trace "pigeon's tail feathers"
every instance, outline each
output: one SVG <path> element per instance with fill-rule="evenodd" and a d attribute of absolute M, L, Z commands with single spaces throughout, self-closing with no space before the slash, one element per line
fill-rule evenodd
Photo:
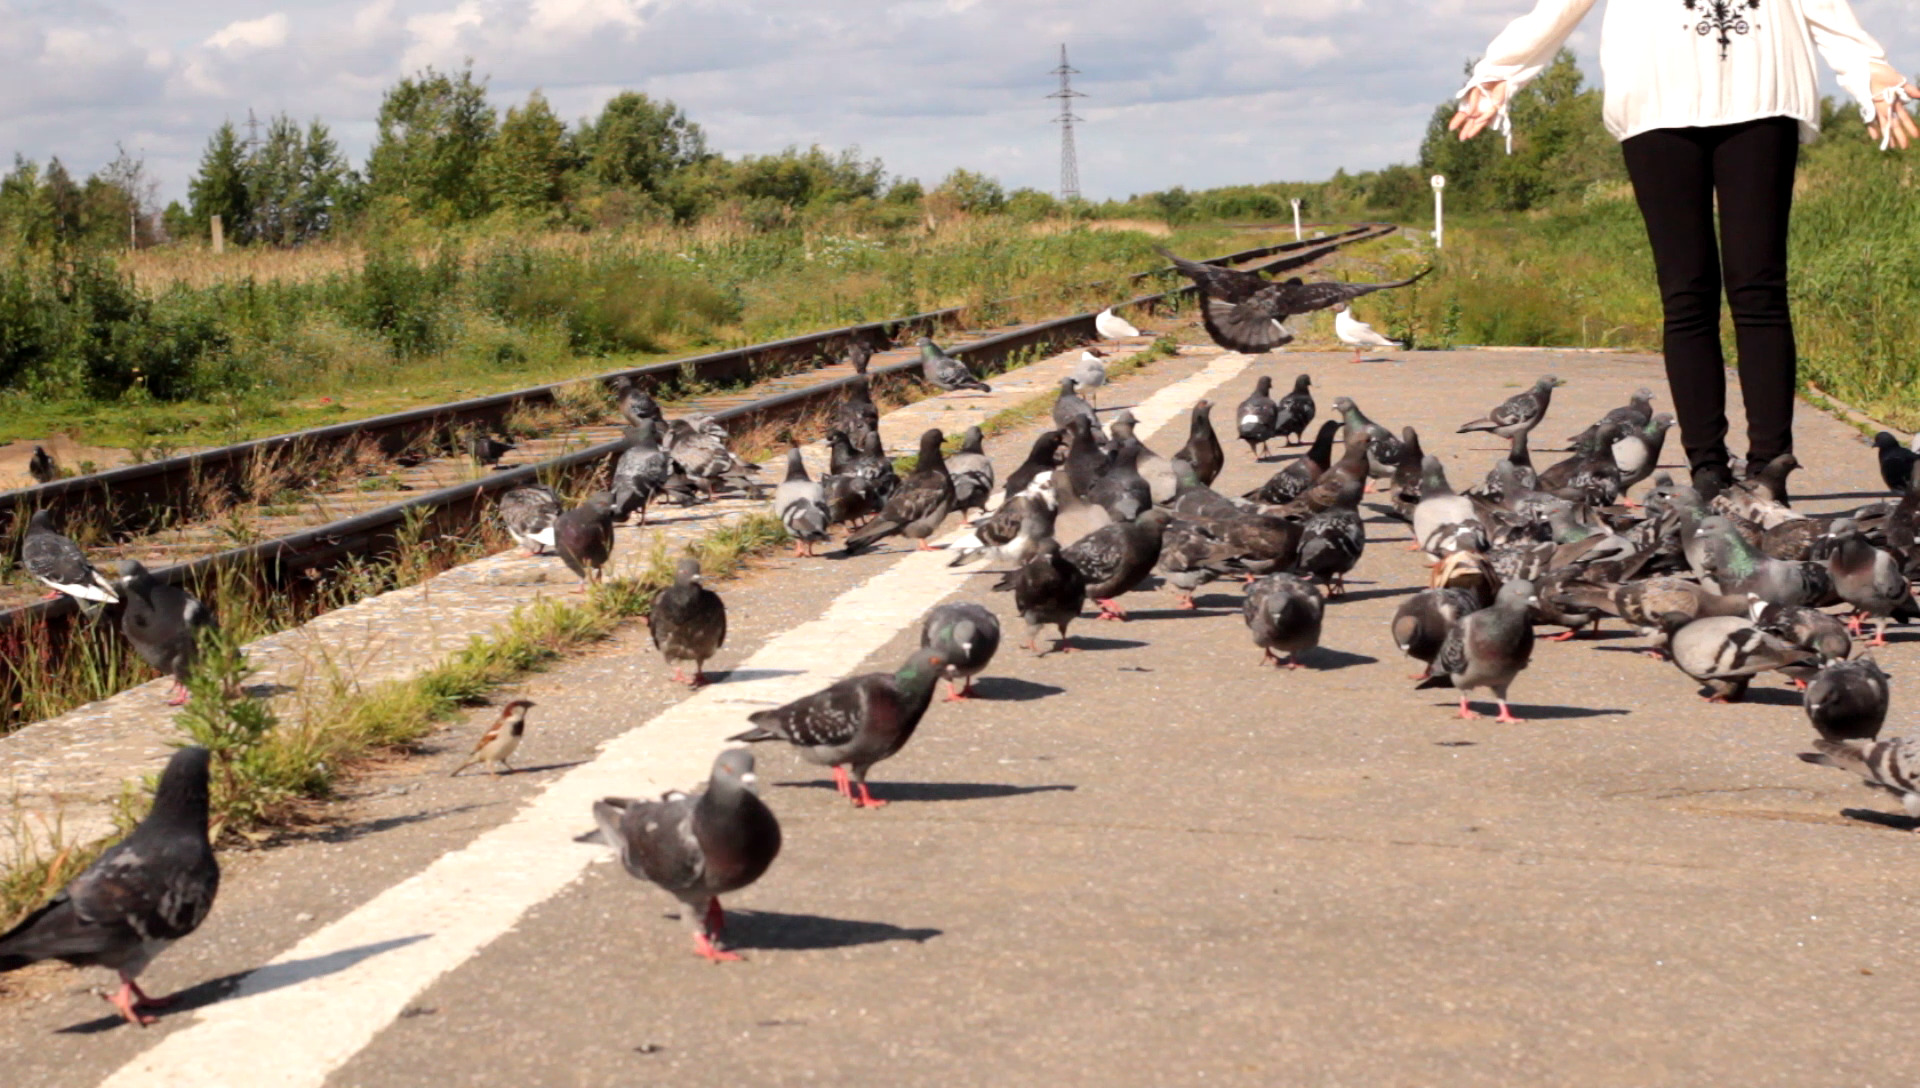
<path fill-rule="evenodd" d="M 61 934 L 71 934 L 75 920 L 70 899 L 63 893 L 29 914 L 0 938 L 0 973 L 10 972 L 58 956 L 64 951 L 73 951 L 62 947 Z M 57 912 L 64 912 L 64 917 L 53 917 Z"/>
<path fill-rule="evenodd" d="M 1854 742 L 1828 740 L 1823 738 L 1812 742 L 1818 751 L 1797 753 L 1798 758 L 1808 763 L 1830 767 L 1855 774 L 1865 778 L 1873 777 L 1868 761 L 1868 756 L 1865 744 Z"/>
<path fill-rule="evenodd" d="M 1480 431 L 1492 431 L 1499 425 L 1489 419 L 1481 418 L 1462 425 L 1457 429 L 1456 433 L 1466 433 Z"/>
<path fill-rule="evenodd" d="M 876 518 L 874 522 L 859 531 L 848 536 L 844 542 L 844 549 L 850 553 L 866 549 L 885 536 L 899 532 L 904 527 L 899 522 Z"/>
<path fill-rule="evenodd" d="M 1454 687 L 1451 674 L 1435 672 L 1415 685 L 1415 690 L 1421 690 L 1445 687 L 1449 688 Z"/>
<path fill-rule="evenodd" d="M 629 806 L 635 803 L 629 798 L 607 797 L 595 802 L 592 807 L 596 830 L 576 838 L 577 842 L 600 842 L 620 852 L 622 840 L 621 824 Z"/>
<path fill-rule="evenodd" d="M 1562 607 L 1574 607 L 1601 611 L 1613 616 L 1619 616 L 1619 608 L 1608 588 L 1600 586 L 1576 582 L 1567 582 L 1554 596 L 1554 602 Z"/>
<path fill-rule="evenodd" d="M 756 711 L 748 716 L 748 720 L 754 723 L 755 727 L 727 738 L 728 742 L 737 742 L 752 743 L 786 739 L 785 734 L 770 726 L 777 722 L 776 712 L 772 710 Z"/>
<path fill-rule="evenodd" d="M 1243 307 L 1209 296 L 1202 308 L 1203 323 L 1211 337 L 1224 348 L 1249 354 L 1258 354 L 1275 349 L 1292 341 L 1293 333 L 1277 320 L 1251 306 Z"/>

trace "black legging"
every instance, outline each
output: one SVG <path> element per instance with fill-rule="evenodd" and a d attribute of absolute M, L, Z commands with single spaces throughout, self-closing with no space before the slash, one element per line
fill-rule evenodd
<path fill-rule="evenodd" d="M 1724 126 L 1652 130 L 1623 141 L 1625 163 L 1649 233 L 1663 303 L 1665 363 L 1690 468 L 1723 471 L 1728 461 L 1725 366 L 1720 334 L 1720 297 L 1723 280 L 1735 327 L 1740 382 L 1748 423 L 1748 461 L 1754 468 L 1792 449 L 1792 420 L 1797 364 L 1787 291 L 1788 231 L 1800 133 L 1797 120 L 1777 117 Z M 1714 195 L 1719 198 L 1720 230 L 1716 246 Z"/>

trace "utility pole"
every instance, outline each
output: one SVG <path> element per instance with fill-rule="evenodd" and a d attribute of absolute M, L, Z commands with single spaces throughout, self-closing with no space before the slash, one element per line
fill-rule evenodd
<path fill-rule="evenodd" d="M 1435 226 L 1433 230 L 1433 237 L 1435 248 L 1439 249 L 1443 248 L 1444 229 L 1444 210 L 1443 195 L 1446 182 L 1444 176 L 1436 174 L 1431 177 L 1430 183 L 1434 192 L 1435 208 Z"/>
<path fill-rule="evenodd" d="M 1071 99 L 1086 96 L 1072 89 L 1069 76 L 1080 73 L 1068 65 L 1067 48 L 1063 42 L 1060 47 L 1060 65 L 1052 72 L 1059 76 L 1059 89 L 1046 97 L 1061 101 L 1061 113 L 1053 120 L 1061 126 L 1060 197 L 1062 201 L 1072 201 L 1080 198 L 1074 130 L 1074 122 L 1083 120 L 1072 113 Z"/>
<path fill-rule="evenodd" d="M 1295 240 L 1298 241 L 1302 239 L 1302 223 L 1301 218 L 1302 198 L 1291 198 Z"/>

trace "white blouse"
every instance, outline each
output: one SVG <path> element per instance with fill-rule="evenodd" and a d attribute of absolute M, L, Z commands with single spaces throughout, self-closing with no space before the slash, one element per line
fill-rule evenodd
<path fill-rule="evenodd" d="M 1860 103 L 1863 120 L 1875 120 L 1874 99 L 1900 100 L 1904 77 L 1890 66 L 1883 48 L 1861 27 L 1846 0 L 1611 0 L 1604 16 L 1600 50 L 1606 127 L 1620 140 L 1654 129 L 1721 125 L 1786 115 L 1800 121 L 1803 142 L 1817 136 L 1821 99 L 1812 57 L 1816 47 L 1835 72 L 1842 88 Z M 1475 68 L 1468 87 L 1505 81 L 1515 92 L 1550 63 L 1596 0 L 1539 0 L 1534 10 L 1507 25 Z"/>

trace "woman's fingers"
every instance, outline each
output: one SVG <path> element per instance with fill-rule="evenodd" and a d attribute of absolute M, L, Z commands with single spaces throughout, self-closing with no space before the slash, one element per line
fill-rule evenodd
<path fill-rule="evenodd" d="M 1869 135 L 1876 140 L 1884 138 L 1886 144 L 1904 150 L 1916 139 L 1920 139 L 1920 127 L 1901 101 L 1888 101 L 1884 99 L 1875 99 L 1876 122 L 1868 126 Z M 1908 83 L 1902 89 L 1911 99 L 1920 100 L 1920 87 Z"/>
<path fill-rule="evenodd" d="M 1490 83 L 1476 86 L 1470 89 L 1456 113 L 1449 121 L 1449 130 L 1457 132 L 1461 140 L 1470 140 L 1488 127 L 1498 116 L 1506 100 L 1506 85 L 1502 83 Z"/>

